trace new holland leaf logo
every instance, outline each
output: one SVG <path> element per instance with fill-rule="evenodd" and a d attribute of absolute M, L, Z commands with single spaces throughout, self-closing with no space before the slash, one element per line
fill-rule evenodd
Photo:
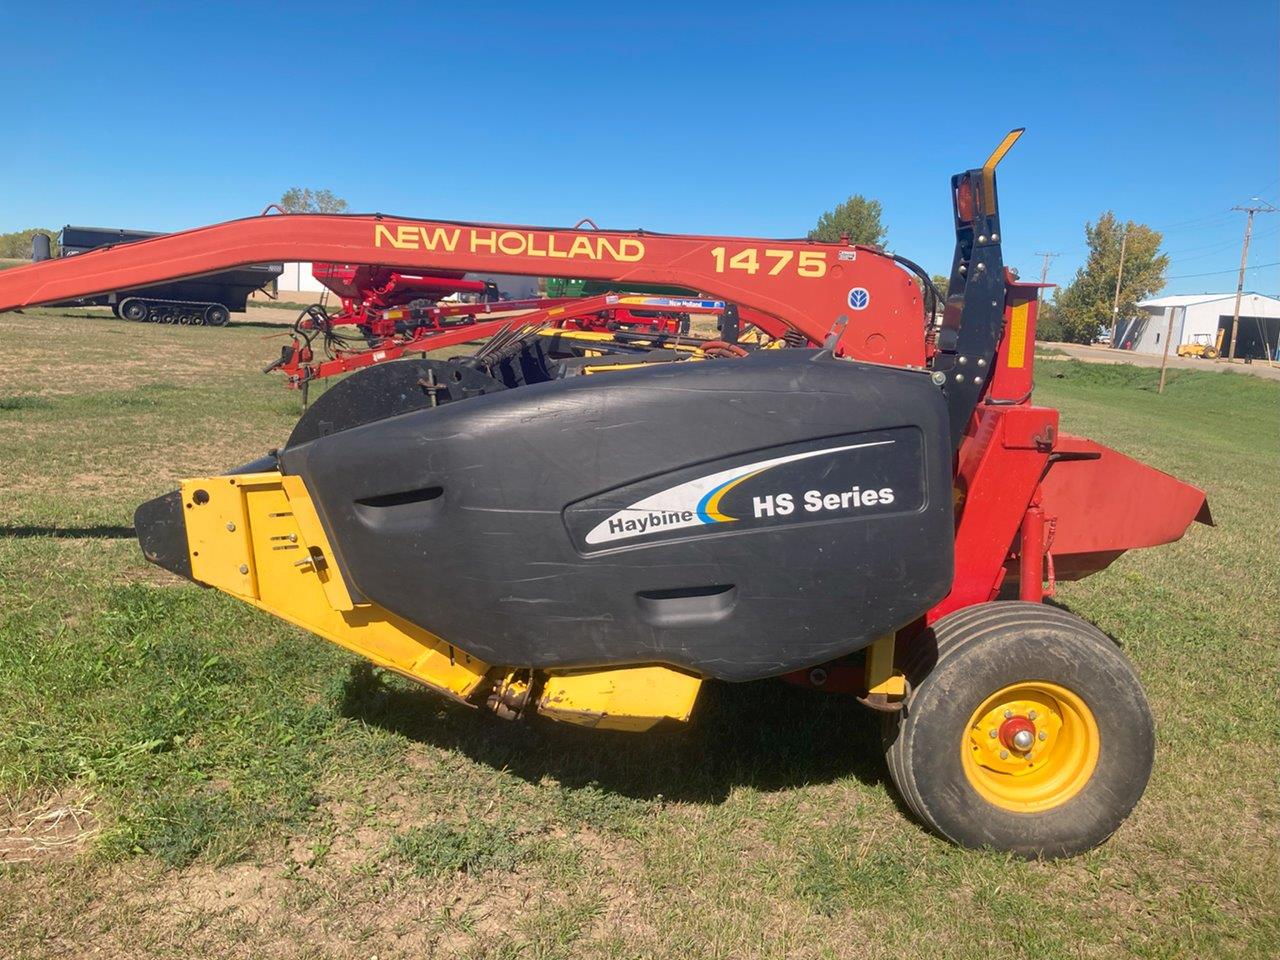
<path fill-rule="evenodd" d="M 849 291 L 848 298 L 848 303 L 851 309 L 858 310 L 866 309 L 869 304 L 870 297 L 867 288 L 855 287 Z"/>

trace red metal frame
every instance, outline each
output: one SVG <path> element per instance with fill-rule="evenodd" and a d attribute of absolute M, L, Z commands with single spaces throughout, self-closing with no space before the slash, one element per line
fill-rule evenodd
<path fill-rule="evenodd" d="M 632 297 L 616 294 L 607 294 L 589 298 L 499 302 L 481 305 L 465 304 L 437 306 L 424 311 L 411 335 L 389 337 L 381 343 L 367 348 L 335 351 L 333 356 L 316 364 L 309 346 L 296 335 L 285 357 L 275 367 L 286 374 L 289 384 L 296 387 L 311 381 L 398 359 L 409 353 L 428 352 L 485 339 L 508 326 L 548 326 L 572 330 L 605 332 L 609 324 L 634 324 L 654 333 L 674 333 L 672 316 L 689 311 L 690 303 L 674 298 Z M 668 317 L 656 323 L 649 318 L 624 319 L 633 315 L 623 304 L 629 300 L 642 300 L 643 310 Z M 492 307 L 495 311 L 519 311 L 492 320 L 475 321 L 478 306 Z M 722 302 L 707 301 L 698 304 L 697 311 L 709 315 L 722 315 L 725 308 Z M 445 323 L 449 317 L 460 317 L 463 322 Z M 671 303 L 652 302 L 671 298 Z"/>
<path fill-rule="evenodd" d="M 379 329 L 383 314 L 390 308 L 409 304 L 424 298 L 434 302 L 455 293 L 486 294 L 490 285 L 481 280 L 470 280 L 457 273 L 442 275 L 409 274 L 381 266 L 364 264 L 313 263 L 312 275 L 340 298 L 343 310 L 331 319 L 336 324 L 357 324 L 371 329 L 377 336 L 394 334 L 394 324 L 387 330 Z"/>

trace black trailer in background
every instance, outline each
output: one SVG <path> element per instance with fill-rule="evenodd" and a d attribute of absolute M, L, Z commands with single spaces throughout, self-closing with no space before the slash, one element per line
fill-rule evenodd
<path fill-rule="evenodd" d="M 249 294 L 272 283 L 283 271 L 283 264 L 277 263 L 242 267 L 135 289 L 115 291 L 66 302 L 65 306 L 109 306 L 116 315 L 129 320 L 155 322 L 221 326 L 229 322 L 231 312 L 244 312 Z M 59 257 L 74 256 L 95 249 L 164 235 L 156 232 L 66 225 L 59 235 Z M 39 234 L 33 244 L 33 260 L 47 259 L 51 252 L 46 238 Z"/>

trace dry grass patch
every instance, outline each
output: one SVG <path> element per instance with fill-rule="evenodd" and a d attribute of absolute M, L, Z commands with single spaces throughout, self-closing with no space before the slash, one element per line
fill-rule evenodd
<path fill-rule="evenodd" d="M 99 829 L 91 808 L 92 794 L 69 788 L 43 797 L 0 798 L 0 864 L 32 863 L 41 864 L 74 857 L 87 848 Z"/>

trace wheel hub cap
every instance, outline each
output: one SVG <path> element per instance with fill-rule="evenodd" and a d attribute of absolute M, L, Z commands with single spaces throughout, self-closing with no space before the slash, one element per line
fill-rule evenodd
<path fill-rule="evenodd" d="M 1024 754 L 1031 750 L 1035 742 L 1036 730 L 1034 723 L 1027 716 L 1015 716 L 1004 721 L 999 727 L 997 736 L 1000 741 L 1007 749 L 1016 751 Z"/>
<path fill-rule="evenodd" d="M 1049 809 L 1068 801 L 1083 789 L 1096 767 L 1100 746 L 1097 724 L 1090 709 L 1080 697 L 1062 686 L 1044 681 L 1030 681 L 1004 687 L 985 699 L 972 714 L 961 744 L 962 761 L 968 781 L 985 800 L 1004 809 L 1027 813 Z"/>

